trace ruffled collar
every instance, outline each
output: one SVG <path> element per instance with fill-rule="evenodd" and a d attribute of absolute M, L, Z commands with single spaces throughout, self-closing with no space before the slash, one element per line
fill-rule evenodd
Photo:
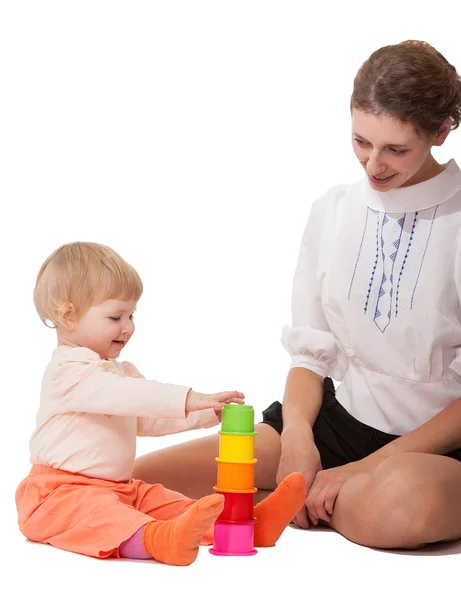
<path fill-rule="evenodd" d="M 366 205 L 372 209 L 380 212 L 395 213 L 413 212 L 431 208 L 448 200 L 461 190 L 461 171 L 455 160 L 451 159 L 441 173 L 426 181 L 411 186 L 393 189 L 386 192 L 380 192 L 373 189 L 370 185 L 366 175 L 361 184 L 362 196 Z"/>

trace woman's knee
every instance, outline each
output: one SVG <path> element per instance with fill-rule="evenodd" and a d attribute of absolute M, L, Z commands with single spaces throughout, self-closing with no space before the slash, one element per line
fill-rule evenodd
<path fill-rule="evenodd" d="M 423 455 L 409 454 L 390 457 L 386 459 L 378 466 L 373 475 L 373 490 L 375 505 L 381 517 L 387 519 L 396 526 L 398 525 L 410 533 L 416 535 L 425 531 L 442 505 L 445 493 L 443 482 L 438 477 L 431 477 L 430 469 L 424 469 L 425 461 Z"/>
<path fill-rule="evenodd" d="M 427 534 L 435 515 L 440 508 L 443 496 L 443 486 L 425 476 L 421 469 L 417 467 L 414 457 L 407 458 L 402 455 L 385 459 L 376 469 L 373 475 L 359 475 L 346 482 L 338 498 L 338 514 L 334 521 L 335 528 L 354 542 L 367 546 L 391 548 L 414 548 L 423 545 L 427 540 Z"/>
<path fill-rule="evenodd" d="M 406 516 L 409 522 L 408 527 L 428 543 L 450 539 L 458 539 L 461 535 L 461 519 L 458 508 L 461 495 L 461 466 L 456 460 L 442 456 L 411 453 L 402 455 L 400 462 L 397 456 L 382 462 L 382 468 L 375 471 L 377 485 L 381 487 L 384 492 L 384 496 L 394 511 Z"/>
<path fill-rule="evenodd" d="M 398 506 L 404 504 L 411 504 L 423 507 L 433 505 L 444 492 L 443 479 L 438 476 L 437 463 L 433 459 L 438 457 L 416 453 L 405 453 L 389 457 L 381 462 L 373 473 L 373 480 L 375 488 L 375 493 L 380 502 L 386 503 L 391 506 Z"/>

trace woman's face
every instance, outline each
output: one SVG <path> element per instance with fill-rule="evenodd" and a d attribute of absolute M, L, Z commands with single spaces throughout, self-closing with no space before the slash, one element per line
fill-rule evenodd
<path fill-rule="evenodd" d="M 418 136 L 412 124 L 403 122 L 395 118 L 383 115 L 379 116 L 359 110 L 354 109 L 352 113 L 352 136 L 354 152 L 367 173 L 371 187 L 376 190 L 385 191 L 422 182 L 438 174 L 443 170 L 433 158 L 431 154 L 432 145 L 440 145 L 445 140 L 439 141 L 440 133 L 431 137 L 423 135 Z"/>

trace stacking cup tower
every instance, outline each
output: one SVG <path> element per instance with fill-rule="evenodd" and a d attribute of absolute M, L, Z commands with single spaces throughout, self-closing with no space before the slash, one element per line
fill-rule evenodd
<path fill-rule="evenodd" d="M 228 404 L 223 407 L 219 446 L 219 456 L 215 459 L 218 463 L 217 484 L 213 489 L 224 496 L 225 500 L 224 508 L 215 523 L 214 530 L 214 544 L 210 551 L 214 555 L 249 556 L 257 553 L 254 547 L 254 526 L 255 520 L 253 516 L 254 493 L 258 490 L 254 486 L 254 466 L 257 461 L 254 457 L 254 444 L 256 432 L 254 430 L 254 408 L 248 405 Z"/>

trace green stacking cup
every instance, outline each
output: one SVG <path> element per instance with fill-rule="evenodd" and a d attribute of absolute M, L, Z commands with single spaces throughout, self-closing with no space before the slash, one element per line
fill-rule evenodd
<path fill-rule="evenodd" d="M 224 433 L 250 434 L 254 433 L 254 410 L 252 406 L 235 404 L 228 404 L 223 407 L 222 416 L 222 422 L 221 431 Z"/>

